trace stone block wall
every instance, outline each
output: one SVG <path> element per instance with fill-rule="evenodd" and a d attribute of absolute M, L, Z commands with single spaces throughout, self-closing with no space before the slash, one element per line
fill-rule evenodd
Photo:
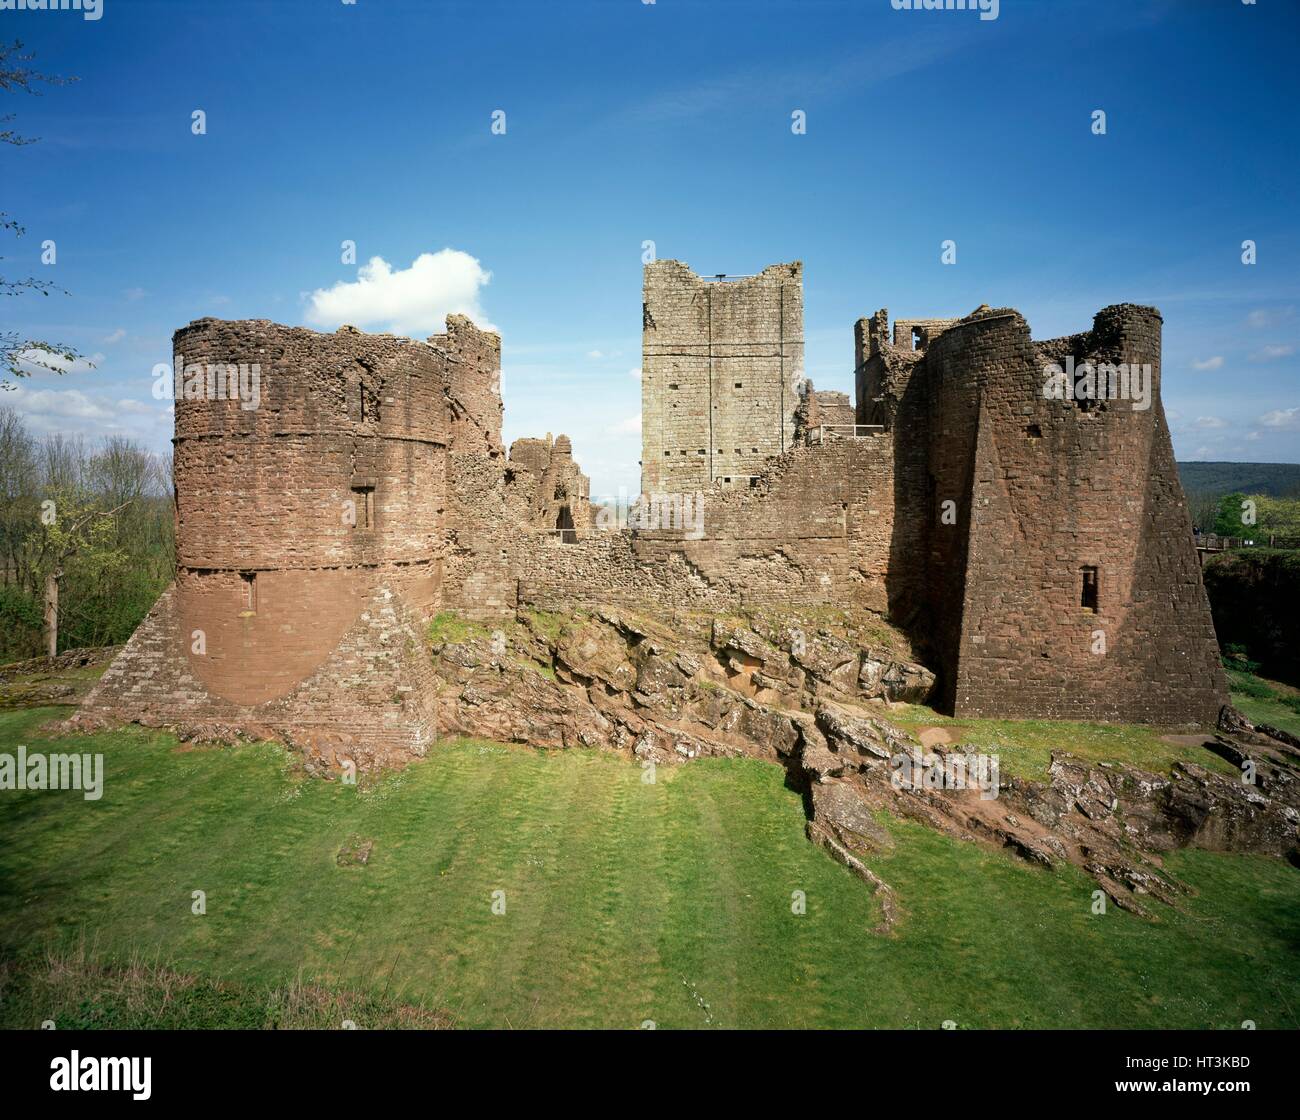
<path fill-rule="evenodd" d="M 922 638 L 940 678 L 939 704 L 959 714 L 1211 725 L 1228 698 L 1159 394 L 1160 317 L 1153 309 L 1125 305 L 1102 310 L 1088 333 L 1036 344 L 1018 312 L 983 309 L 928 333 L 923 351 L 912 350 L 910 328 L 886 342 L 886 312 L 857 324 L 859 416 L 866 423 L 884 423 L 894 435 L 896 516 L 888 579 L 891 611 Z M 1151 407 L 1134 410 L 1131 399 L 1085 402 L 1044 397 L 1048 367 L 1070 355 L 1084 361 L 1151 365 Z M 1096 580 L 1096 605 L 1084 590 L 1084 580 Z"/>
<path fill-rule="evenodd" d="M 1043 398 L 1046 370 L 1061 352 L 1059 342 L 1033 346 L 1023 319 L 1002 319 L 989 337 L 990 346 L 974 357 L 971 372 L 982 384 L 980 419 L 974 454 L 970 545 L 953 707 L 960 713 L 999 715 L 1023 713 L 1060 718 L 1213 725 L 1228 696 L 1159 392 L 1162 319 L 1154 309 L 1122 304 L 1099 311 L 1092 331 L 1066 341 L 1077 362 L 1149 364 L 1152 376 L 1150 408 L 1134 408 L 1134 400 L 1078 401 Z M 939 347 L 972 329 L 965 325 L 942 336 Z M 1095 606 L 1083 586 L 1096 577 Z"/>
<path fill-rule="evenodd" d="M 702 279 L 681 262 L 661 259 L 644 267 L 642 393 L 642 492 L 686 492 L 711 486 L 715 481 L 760 475 L 767 460 L 791 447 L 803 373 L 802 265 L 796 263 L 770 266 L 757 276 L 734 280 Z"/>
<path fill-rule="evenodd" d="M 855 403 L 803 381 L 801 266 L 779 264 L 738 282 L 705 281 L 674 260 L 646 268 L 642 504 L 667 494 L 690 518 L 601 529 L 568 437 L 516 440 L 508 458 L 501 443 L 500 338 L 457 316 L 426 343 L 343 328 L 329 335 L 258 321 L 198 320 L 175 334 L 182 386 L 193 369 L 197 392 L 176 402 L 177 579 L 85 702 L 88 711 L 156 722 L 263 731 L 305 746 L 322 760 L 395 758 L 423 752 L 434 733 L 436 689 L 421 629 L 439 608 L 490 619 L 529 605 L 554 609 L 626 604 L 654 611 L 822 604 L 874 608 L 909 630 L 940 676 L 939 705 L 960 714 L 1213 724 L 1227 693 L 1159 395 L 1160 315 L 1129 304 L 1102 310 L 1089 332 L 1036 344 L 1018 312 L 983 308 L 962 319 L 904 320 L 890 333 L 885 310 L 855 327 Z M 1046 366 L 1067 358 L 1152 366 L 1151 408 L 1134 410 L 1126 399 L 1084 403 L 1044 397 Z M 207 394 L 208 375 L 243 366 L 259 371 L 257 408 Z M 882 428 L 861 437 L 807 442 L 814 428 L 855 422 Z"/>
<path fill-rule="evenodd" d="M 754 486 L 702 490 L 702 518 L 698 526 L 603 532 L 570 548 L 551 549 L 521 577 L 520 601 L 551 607 L 569 603 L 615 602 L 651 608 L 732 608 L 743 605 L 816 603 L 886 608 L 885 586 L 894 513 L 891 439 L 883 433 L 873 438 L 835 441 L 822 446 L 798 445 L 770 462 Z"/>
<path fill-rule="evenodd" d="M 141 627 L 88 705 L 146 719 L 167 711 L 174 722 L 270 726 L 296 742 L 317 741 L 330 726 L 366 729 L 377 752 L 419 742 L 432 725 L 426 709 L 432 695 L 413 695 L 428 659 L 413 662 L 399 648 L 439 604 L 447 555 L 447 461 L 450 446 L 459 439 L 487 459 L 500 455 L 499 338 L 453 316 L 446 333 L 426 343 L 343 328 L 328 334 L 266 322 L 199 320 L 176 332 L 174 345 L 181 395 L 176 404 L 174 474 L 177 508 L 177 579 L 158 609 Z M 233 367 L 258 386 L 252 399 L 213 399 L 213 382 Z"/>

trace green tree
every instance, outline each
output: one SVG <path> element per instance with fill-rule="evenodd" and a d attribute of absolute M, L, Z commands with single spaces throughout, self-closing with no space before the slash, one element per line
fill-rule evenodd
<path fill-rule="evenodd" d="M 1256 538 L 1267 538 L 1272 536 L 1300 538 L 1300 497 L 1272 497 L 1265 495 L 1257 495 L 1253 497 L 1257 504 L 1257 515 Z"/>
<path fill-rule="evenodd" d="M 70 568 L 75 567 L 79 585 L 100 587 L 113 582 L 125 568 L 128 555 L 116 542 L 118 533 L 115 518 L 130 502 L 105 510 L 93 497 L 80 490 L 59 489 L 42 502 L 41 519 L 43 529 L 35 569 L 42 580 L 44 591 L 44 627 L 47 656 L 57 655 L 60 620 L 60 584 Z"/>
<path fill-rule="evenodd" d="M 1213 529 L 1217 535 L 1229 537 L 1241 537 L 1253 531 L 1254 527 L 1243 524 L 1243 503 L 1247 500 L 1246 495 L 1238 492 L 1225 495 L 1220 499 L 1218 510 Z"/>

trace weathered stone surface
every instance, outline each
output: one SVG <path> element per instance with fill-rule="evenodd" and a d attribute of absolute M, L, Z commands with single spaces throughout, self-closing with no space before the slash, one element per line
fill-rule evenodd
<path fill-rule="evenodd" d="M 627 643 L 619 632 L 607 624 L 593 620 L 566 627 L 556 647 L 557 670 L 572 678 L 601 682 L 617 690 L 627 690 L 636 684 L 637 674 L 629 659 Z"/>
<path fill-rule="evenodd" d="M 876 819 L 862 796 L 850 785 L 840 782 L 822 781 L 812 784 L 811 793 L 814 819 L 832 828 L 842 843 L 851 850 L 862 852 L 889 850 L 893 847 L 893 840 L 889 833 Z"/>
<path fill-rule="evenodd" d="M 910 740 L 902 731 L 875 719 L 862 717 L 845 708 L 829 702 L 821 702 L 816 711 L 817 725 L 825 735 L 832 749 L 838 754 L 870 763 L 886 761 Z"/>

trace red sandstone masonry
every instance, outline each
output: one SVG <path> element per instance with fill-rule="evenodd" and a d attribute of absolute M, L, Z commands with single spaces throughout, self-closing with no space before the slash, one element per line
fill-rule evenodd
<path fill-rule="evenodd" d="M 776 266 L 731 293 L 724 340 L 705 340 L 704 360 L 748 361 L 754 396 L 736 395 L 714 431 L 749 422 L 760 454 L 751 485 L 717 486 L 724 473 L 672 472 L 677 497 L 702 495 L 702 521 L 674 527 L 601 531 L 567 438 L 515 441 L 508 459 L 501 444 L 500 339 L 456 315 L 428 344 L 344 328 L 330 335 L 258 321 L 198 320 L 175 335 L 184 363 L 259 365 L 261 407 L 243 410 L 238 401 L 178 400 L 176 412 L 177 578 L 87 699 L 86 711 L 122 718 L 280 736 L 325 759 L 379 764 L 423 753 L 434 735 L 436 688 L 420 630 L 437 608 L 492 618 L 530 604 L 563 611 L 578 605 L 631 604 L 651 610 L 821 604 L 862 606 L 888 613 L 928 644 L 947 707 L 961 714 L 1213 724 L 1227 692 L 1159 396 L 1160 318 L 1152 308 L 1107 307 L 1088 333 L 1036 345 L 1018 312 L 983 309 L 963 320 L 911 320 L 895 325 L 896 346 L 884 311 L 856 326 L 856 420 L 884 430 L 861 438 L 800 443 L 819 424 L 849 422 L 842 395 L 807 391 L 798 410 L 769 376 L 801 358 L 801 340 L 744 356 L 745 341 L 802 322 L 798 266 Z M 1045 364 L 1066 356 L 1153 364 L 1153 407 L 1135 412 L 1122 400 L 1092 410 L 1042 396 Z M 700 325 L 701 281 L 673 261 L 646 276 L 659 341 L 681 337 L 673 315 Z M 662 405 L 660 379 L 681 370 L 680 353 L 664 351 L 647 393 Z M 1080 603 L 1081 569 L 1099 572 L 1097 610 Z M 954 524 L 942 522 L 943 502 L 953 502 Z M 1106 653 L 1093 653 L 1097 631 L 1105 631 Z"/>
<path fill-rule="evenodd" d="M 239 363 L 260 373 L 258 407 L 188 395 L 176 404 L 177 579 L 88 699 L 86 708 L 141 721 L 266 729 L 327 757 L 340 744 L 353 756 L 374 760 L 421 754 L 433 736 L 433 688 L 419 627 L 440 602 L 443 567 L 448 554 L 446 473 L 449 444 L 459 441 L 488 457 L 500 456 L 499 338 L 454 315 L 446 333 L 425 343 L 342 328 L 331 335 L 259 321 L 198 320 L 174 336 L 179 373 Z"/>
<path fill-rule="evenodd" d="M 858 325 L 860 419 L 887 424 L 895 434 L 898 515 L 889 577 L 891 606 L 926 636 L 944 687 L 940 702 L 959 714 L 1212 725 L 1228 696 L 1159 394 L 1160 318 L 1154 309 L 1123 305 L 1099 311 L 1091 332 L 1034 345 L 1021 315 L 984 309 L 959 322 L 931 321 L 919 351 L 887 344 L 885 312 Z M 1069 354 L 1084 360 L 1151 364 L 1153 371 L 1151 408 L 1136 411 L 1126 399 L 1092 405 L 1043 398 L 1045 367 Z M 1097 610 L 1082 604 L 1083 568 L 1096 568 L 1099 580 Z M 956 524 L 942 524 L 942 502 L 955 502 Z M 897 562 L 910 552 L 918 561 L 909 567 Z"/>

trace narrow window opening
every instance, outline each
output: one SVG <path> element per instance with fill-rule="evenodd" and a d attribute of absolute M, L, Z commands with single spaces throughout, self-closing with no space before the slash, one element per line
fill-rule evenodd
<path fill-rule="evenodd" d="M 1028 424 L 1025 429 L 1026 436 L 1032 439 L 1038 439 L 1042 437 L 1042 431 L 1040 425 L 1036 424 Z"/>
<path fill-rule="evenodd" d="M 256 572 L 241 572 L 240 576 L 243 592 L 244 609 L 251 612 L 256 612 L 257 605 Z"/>
<path fill-rule="evenodd" d="M 1098 590 L 1098 569 L 1094 566 L 1084 566 L 1081 570 L 1082 581 L 1081 586 L 1081 606 L 1085 609 L 1097 613 L 1099 609 Z"/>
<path fill-rule="evenodd" d="M 913 327 L 912 334 L 912 350 L 922 350 L 924 347 L 924 339 L 922 331 Z"/>
<path fill-rule="evenodd" d="M 562 505 L 558 511 L 555 528 L 559 530 L 562 543 L 577 543 L 577 538 L 574 523 L 569 505 Z"/>
<path fill-rule="evenodd" d="M 743 383 L 741 382 L 735 382 L 734 385 L 735 388 L 739 389 L 743 387 Z"/>
<path fill-rule="evenodd" d="M 374 486 L 357 485 L 352 487 L 352 492 L 354 496 L 355 516 L 355 527 L 367 529 L 374 527 L 375 508 L 374 499 Z"/>

